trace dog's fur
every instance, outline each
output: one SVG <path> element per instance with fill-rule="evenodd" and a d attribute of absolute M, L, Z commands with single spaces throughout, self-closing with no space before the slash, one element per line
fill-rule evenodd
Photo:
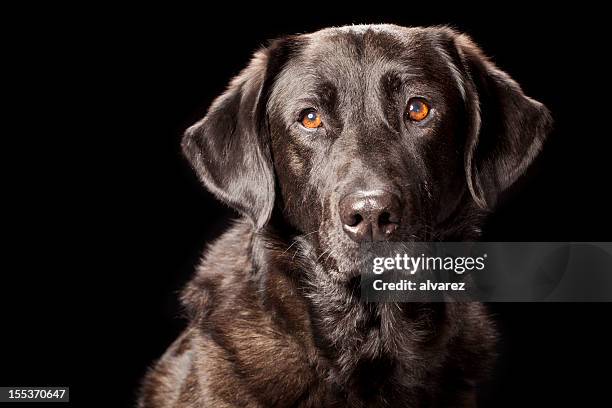
<path fill-rule="evenodd" d="M 539 151 L 552 121 L 545 107 L 526 96 L 509 76 L 495 67 L 467 37 L 445 27 L 407 28 L 388 25 L 339 27 L 281 39 L 255 54 L 250 64 L 213 104 L 205 118 L 185 132 L 183 149 L 204 184 L 221 200 L 241 212 L 245 216 L 209 248 L 198 271 L 181 296 L 191 324 L 146 377 L 138 406 L 145 408 L 178 407 L 422 407 L 474 406 L 476 385 L 490 367 L 494 354 L 495 330 L 480 303 L 376 304 L 362 303 L 354 286 L 360 247 L 344 234 L 338 214 L 338 199 L 356 189 L 383 188 L 402 198 L 402 222 L 393 239 L 406 241 L 471 240 L 478 238 L 483 217 L 494 205 L 500 193 L 510 186 L 527 168 Z M 425 97 L 433 106 L 429 118 L 419 124 L 405 121 L 406 102 L 413 96 Z M 300 112 L 314 107 L 321 113 L 325 126 L 313 131 L 299 125 Z"/>

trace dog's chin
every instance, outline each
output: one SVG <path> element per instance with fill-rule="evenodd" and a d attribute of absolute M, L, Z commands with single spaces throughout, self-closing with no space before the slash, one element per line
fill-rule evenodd
<path fill-rule="evenodd" d="M 396 254 L 407 253 L 420 253 L 421 249 L 420 242 L 424 242 L 426 238 L 413 233 L 395 237 L 394 239 L 386 241 L 368 242 L 357 243 L 349 240 L 341 240 L 334 245 L 330 245 L 331 249 L 322 255 L 318 256 L 318 262 L 323 268 L 327 275 L 339 283 L 346 283 L 371 270 L 373 263 L 373 259 L 377 257 L 395 257 Z"/>
<path fill-rule="evenodd" d="M 364 256 L 358 245 L 337 247 L 320 254 L 316 254 L 316 258 L 319 269 L 326 278 L 338 284 L 343 284 L 355 277 L 359 276 L 366 266 L 368 258 Z"/>
<path fill-rule="evenodd" d="M 370 244 L 356 244 L 348 246 L 344 246 L 344 248 L 331 251 L 331 255 L 322 255 L 320 264 L 330 278 L 338 283 L 344 284 L 361 275 L 367 268 L 371 267 L 373 256 L 377 256 L 378 250 L 374 250 Z M 381 254 L 385 253 L 387 252 L 382 250 Z"/>

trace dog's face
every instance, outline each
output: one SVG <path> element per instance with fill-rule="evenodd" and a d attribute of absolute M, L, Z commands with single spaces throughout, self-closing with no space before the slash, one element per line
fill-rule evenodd
<path fill-rule="evenodd" d="M 232 83 L 228 91 L 216 100 L 206 117 L 187 131 L 183 146 L 203 181 L 217 196 L 251 218 L 258 229 L 265 225 L 276 208 L 283 220 L 310 241 L 327 269 L 346 277 L 354 268 L 360 242 L 385 240 L 420 241 L 443 238 L 437 231 L 440 224 L 451 229 L 466 207 L 492 207 L 498 195 L 524 171 L 540 149 L 551 121 L 544 106 L 524 95 L 518 85 L 486 59 L 467 37 L 445 28 L 405 28 L 393 26 L 356 26 L 330 29 L 276 41 L 269 48 L 257 54 L 249 66 Z"/>

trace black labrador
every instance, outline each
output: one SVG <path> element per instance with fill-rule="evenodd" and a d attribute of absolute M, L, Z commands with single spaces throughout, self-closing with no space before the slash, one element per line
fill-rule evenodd
<path fill-rule="evenodd" d="M 245 216 L 207 250 L 204 260 L 181 296 L 190 325 L 149 373 L 142 386 L 139 407 L 474 407 L 476 385 L 484 378 L 494 359 L 495 330 L 481 303 L 377 304 L 361 302 L 352 283 L 360 257 L 359 244 L 365 241 L 457 241 L 478 239 L 483 218 L 503 192 L 522 174 L 538 154 L 552 122 L 545 106 L 526 96 L 516 82 L 490 62 L 469 38 L 446 27 L 410 28 L 388 25 L 366 25 L 325 29 L 314 33 L 281 38 L 255 54 L 247 68 L 231 82 L 226 92 L 216 99 L 205 117 L 186 131 L 182 148 L 207 189 Z"/>

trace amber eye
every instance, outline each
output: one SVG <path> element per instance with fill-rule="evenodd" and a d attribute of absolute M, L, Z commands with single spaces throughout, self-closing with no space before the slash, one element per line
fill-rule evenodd
<path fill-rule="evenodd" d="M 430 107 L 424 99 L 418 98 L 413 98 L 409 100 L 407 112 L 409 119 L 415 122 L 419 122 L 423 120 L 428 116 L 430 111 Z"/>
<path fill-rule="evenodd" d="M 303 126 L 309 129 L 314 129 L 318 128 L 322 126 L 322 121 L 320 116 L 319 113 L 314 110 L 308 110 L 302 115 L 301 122 Z"/>

